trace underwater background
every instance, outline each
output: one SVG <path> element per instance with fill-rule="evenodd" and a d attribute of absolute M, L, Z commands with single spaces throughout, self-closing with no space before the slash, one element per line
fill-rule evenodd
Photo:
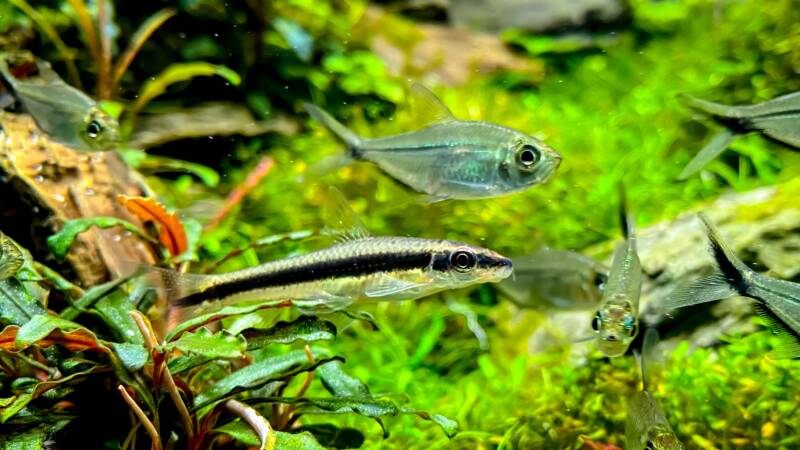
<path fill-rule="evenodd" d="M 185 225 L 189 251 L 182 253 L 190 272 L 229 272 L 319 247 L 318 239 L 268 238 L 282 233 L 321 230 L 328 187 L 339 188 L 366 227 L 376 236 L 410 236 L 470 242 L 514 258 L 548 247 L 580 252 L 609 264 L 620 238 L 618 185 L 623 184 L 642 238 L 639 254 L 646 280 L 642 308 L 678 283 L 669 277 L 682 262 L 698 273 L 711 266 L 698 227 L 687 225 L 693 212 L 704 210 L 729 226 L 722 231 L 752 269 L 800 282 L 800 159 L 796 150 L 753 133 L 741 137 L 699 173 L 680 181 L 679 173 L 720 127 L 686 108 L 677 97 L 682 93 L 726 104 L 753 104 L 800 90 L 800 1 L 693 0 L 563 1 L 418 0 L 369 2 L 336 0 L 197 0 L 159 1 L 7 0 L 0 3 L 0 51 L 26 50 L 49 62 L 65 81 L 87 92 L 118 118 L 123 143 L 117 151 L 126 164 L 144 175 L 152 194 Z M 624 447 L 627 400 L 641 389 L 640 367 L 631 350 L 623 357 L 605 358 L 589 340 L 593 310 L 566 312 L 513 302 L 497 286 L 488 284 L 405 302 L 383 302 L 361 306 L 375 323 L 338 317 L 336 338 L 313 343 L 346 360 L 343 366 L 376 396 L 448 418 L 443 428 L 414 414 L 381 413 L 350 405 L 350 414 L 304 414 L 279 432 L 324 423 L 330 428 L 307 428 L 328 448 L 401 449 L 564 449 Z M 798 361 L 767 358 L 777 339 L 760 319 L 734 300 L 690 314 L 645 314 L 641 321 L 660 330 L 665 350 L 662 372 L 650 388 L 685 449 L 800 449 Z M 523 131 L 560 152 L 562 165 L 548 182 L 499 198 L 428 203 L 368 162 L 357 162 L 316 176 L 313 165 L 345 151 L 343 145 L 303 110 L 305 101 L 320 106 L 362 137 L 381 137 L 420 128 L 410 105 L 410 88 L 415 81 L 431 89 L 458 119 L 487 121 Z M 107 373 L 81 377 L 65 398 L 78 412 L 52 430 L 40 426 L 52 405 L 0 413 L 0 431 L 10 448 L 149 448 L 144 429 L 131 441 L 132 418 L 114 406 L 120 424 L 88 439 L 87 433 L 100 427 L 101 392 L 123 405 Z M 0 229 L 48 265 L 62 267 L 40 247 L 47 236 L 32 237 L 28 226 L 6 210 Z M 253 312 L 224 323 L 228 329 L 267 328 L 280 321 L 296 321 L 296 310 Z M 233 362 L 191 377 L 198 394 L 238 364 Z M 0 412 L 20 396 L 13 370 L 3 376 Z M 252 438 L 239 428 L 224 434 L 215 447 L 252 447 Z M 139 39 L 143 22 L 151 28 L 129 65 L 122 65 L 129 43 Z M 304 339 L 257 350 L 278 355 L 304 349 Z M 313 399 L 331 391 L 317 381 L 301 391 Z M 107 340 L 95 314 L 79 322 Z M 109 45 L 94 48 L 87 22 Z M 45 353 L 26 356 L 40 362 L 67 357 Z M 175 410 L 163 414 L 162 423 L 181 423 Z M 262 405 L 258 410 L 274 420 L 279 408 Z M 39 420 L 14 422 L 20 410 Z M 1 314 L 2 326 L 23 325 Z M 72 268 L 64 276 L 74 282 L 80 270 Z M 295 392 L 304 383 L 301 376 L 288 389 Z M 27 446 L 10 442 L 25 433 Z M 369 419 L 380 416 L 388 433 Z M 233 202 L 225 199 L 236 189 L 242 194 Z"/>

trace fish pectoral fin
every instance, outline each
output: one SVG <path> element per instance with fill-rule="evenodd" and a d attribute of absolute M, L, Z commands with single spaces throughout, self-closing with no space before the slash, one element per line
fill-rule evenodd
<path fill-rule="evenodd" d="M 365 238 L 370 236 L 369 232 L 349 205 L 344 196 L 338 189 L 331 187 L 329 190 L 325 218 L 326 222 L 325 229 L 326 234 L 333 236 L 337 242 L 343 242 Z"/>
<path fill-rule="evenodd" d="M 787 325 L 782 322 L 778 316 L 777 316 L 764 305 L 760 303 L 755 303 L 755 312 L 766 324 L 770 329 L 773 335 L 777 337 L 778 341 L 768 355 L 772 359 L 791 359 L 800 357 L 800 341 L 797 334 L 793 333 Z"/>
<path fill-rule="evenodd" d="M 424 285 L 425 284 L 411 281 L 404 280 L 388 275 L 382 275 L 368 286 L 364 291 L 365 296 L 372 298 L 377 298 L 384 297 L 411 290 Z"/>
<path fill-rule="evenodd" d="M 728 129 L 724 129 L 714 136 L 710 142 L 691 160 L 678 176 L 679 180 L 684 180 L 698 172 L 725 150 L 737 135 Z"/>
<path fill-rule="evenodd" d="M 414 83 L 411 88 L 411 103 L 412 113 L 415 121 L 421 127 L 450 122 L 457 120 L 449 109 L 435 94 L 433 94 L 429 89 L 418 83 Z"/>

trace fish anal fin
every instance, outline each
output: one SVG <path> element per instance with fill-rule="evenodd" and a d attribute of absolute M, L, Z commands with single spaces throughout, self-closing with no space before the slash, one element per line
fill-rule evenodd
<path fill-rule="evenodd" d="M 432 92 L 429 89 L 418 83 L 414 83 L 411 88 L 410 95 L 412 112 L 415 121 L 422 127 L 450 122 L 456 120 L 449 108 Z"/>
<path fill-rule="evenodd" d="M 385 297 L 412 290 L 423 285 L 423 284 L 397 278 L 387 274 L 383 274 L 375 280 L 366 288 L 364 293 L 367 297 L 374 298 L 378 298 Z"/>
<path fill-rule="evenodd" d="M 704 146 L 686 166 L 681 172 L 678 177 L 680 180 L 684 180 L 698 172 L 725 150 L 737 135 L 729 129 L 723 129 L 713 137 L 709 143 Z"/>
<path fill-rule="evenodd" d="M 334 237 L 337 242 L 343 242 L 365 238 L 370 236 L 369 232 L 349 205 L 344 196 L 338 189 L 331 187 L 328 193 L 325 216 L 326 224 L 326 233 Z"/>

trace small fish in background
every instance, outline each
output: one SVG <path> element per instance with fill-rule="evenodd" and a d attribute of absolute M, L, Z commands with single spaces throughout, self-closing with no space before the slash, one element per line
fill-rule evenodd
<path fill-rule="evenodd" d="M 738 135 L 754 132 L 758 132 L 775 141 L 800 149 L 800 92 L 796 92 L 754 105 L 729 106 L 692 97 L 684 94 L 679 97 L 687 106 L 706 115 L 725 128 L 716 135 L 712 139 L 690 162 L 679 175 L 679 179 L 685 179 L 699 171 L 712 160 L 722 153 Z"/>
<path fill-rule="evenodd" d="M 772 278 L 758 273 L 749 268 L 723 239 L 714 225 L 704 213 L 697 214 L 705 226 L 710 245 L 709 248 L 715 261 L 715 273 L 686 285 L 679 287 L 669 295 L 661 305 L 664 309 L 673 309 L 740 296 L 755 299 L 757 313 L 768 323 L 774 334 L 780 337 L 781 343 L 769 355 L 776 359 L 800 357 L 800 284 Z"/>
<path fill-rule="evenodd" d="M 321 163 L 325 171 L 348 164 L 354 160 L 365 160 L 373 162 L 394 179 L 420 193 L 427 195 L 432 202 L 450 199 L 477 199 L 494 197 L 520 191 L 545 182 L 554 174 L 562 159 L 558 153 L 538 139 L 502 126 L 482 121 L 461 121 L 456 119 L 445 105 L 431 91 L 416 83 L 411 89 L 419 116 L 426 116 L 428 125 L 416 131 L 380 138 L 368 139 L 358 136 L 323 110 L 311 104 L 304 104 L 308 113 L 345 143 L 349 154 Z"/>
<path fill-rule="evenodd" d="M 6 84 L 27 113 L 31 115 L 40 129 L 52 139 L 75 150 L 91 152 L 113 150 L 119 145 L 120 139 L 118 122 L 105 112 L 86 94 L 64 82 L 52 69 L 48 63 L 34 58 L 0 53 L 0 77 Z"/>
<path fill-rule="evenodd" d="M 645 334 L 640 360 L 643 388 L 629 400 L 625 430 L 625 450 L 682 450 L 683 446 L 676 436 L 657 402 L 650 392 L 650 388 L 654 373 L 660 365 L 656 352 L 659 337 L 656 329 L 648 328 Z"/>
<path fill-rule="evenodd" d="M 638 332 L 638 310 L 643 276 L 637 250 L 634 218 L 628 213 L 624 189 L 620 186 L 620 220 L 625 238 L 624 242 L 619 245 L 615 251 L 612 264 L 601 300 L 601 305 L 592 321 L 592 327 L 595 332 L 599 350 L 608 357 L 615 357 L 623 355 Z"/>
<path fill-rule="evenodd" d="M 588 310 L 598 308 L 608 277 L 608 268 L 591 258 L 576 252 L 566 251 L 544 248 L 532 254 L 512 259 L 514 270 L 514 276 L 499 283 L 498 288 L 520 307 L 547 310 Z"/>
<path fill-rule="evenodd" d="M 191 307 L 207 304 L 211 308 L 237 303 L 265 304 L 291 301 L 292 305 L 308 311 L 325 312 L 340 310 L 355 302 L 417 299 L 443 290 L 461 288 L 480 283 L 499 282 L 512 274 L 512 261 L 488 249 L 453 241 L 406 237 L 376 237 L 369 234 L 338 191 L 331 189 L 327 211 L 328 230 L 338 241 L 335 245 L 316 251 L 266 263 L 239 271 L 213 275 L 187 274 L 160 268 L 149 268 L 149 276 L 155 285 L 164 287 L 172 305 L 191 314 Z"/>
<path fill-rule="evenodd" d="M 21 250 L 17 246 L 9 237 L 2 233 L 0 233 L 0 280 L 4 280 L 12 277 L 17 274 L 24 264 L 24 257 Z"/>

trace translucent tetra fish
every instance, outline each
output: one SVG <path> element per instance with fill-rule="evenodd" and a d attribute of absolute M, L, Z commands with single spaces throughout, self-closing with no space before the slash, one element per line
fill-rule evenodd
<path fill-rule="evenodd" d="M 623 355 L 638 332 L 638 313 L 642 282 L 642 272 L 637 250 L 634 218 L 628 214 L 624 191 L 620 186 L 620 219 L 625 237 L 625 241 L 619 245 L 615 251 L 612 264 L 599 308 L 592 322 L 592 326 L 596 333 L 598 346 L 602 353 L 609 357 L 614 357 Z"/>
<path fill-rule="evenodd" d="M 449 199 L 474 199 L 494 197 L 523 190 L 546 181 L 554 174 L 561 161 L 560 155 L 540 140 L 515 130 L 488 122 L 457 120 L 441 101 L 420 84 L 414 84 L 412 91 L 418 105 L 430 119 L 428 127 L 397 135 L 371 139 L 358 136 L 320 108 L 310 104 L 304 106 L 311 116 L 331 131 L 346 144 L 349 153 L 330 166 L 342 165 L 354 160 L 370 160 L 396 180 L 434 201 Z"/>
<path fill-rule="evenodd" d="M 591 258 L 575 252 L 545 248 L 525 256 L 513 258 L 514 276 L 501 282 L 497 287 L 516 304 L 524 308 L 555 310 L 590 310 L 598 307 L 608 278 L 608 268 Z"/>
<path fill-rule="evenodd" d="M 118 122 L 99 107 L 97 103 L 84 93 L 66 83 L 55 73 L 47 62 L 30 57 L 16 55 L 0 54 L 0 76 L 12 90 L 15 97 L 32 117 L 40 129 L 55 141 L 79 151 L 103 151 L 115 149 L 119 144 L 120 138 Z"/>
<path fill-rule="evenodd" d="M 643 388 L 629 400 L 625 430 L 625 450 L 682 450 L 683 446 L 676 436 L 659 405 L 650 391 L 653 373 L 658 366 L 655 352 L 658 341 L 658 332 L 651 328 L 646 331 L 640 361 L 641 367 Z"/>

